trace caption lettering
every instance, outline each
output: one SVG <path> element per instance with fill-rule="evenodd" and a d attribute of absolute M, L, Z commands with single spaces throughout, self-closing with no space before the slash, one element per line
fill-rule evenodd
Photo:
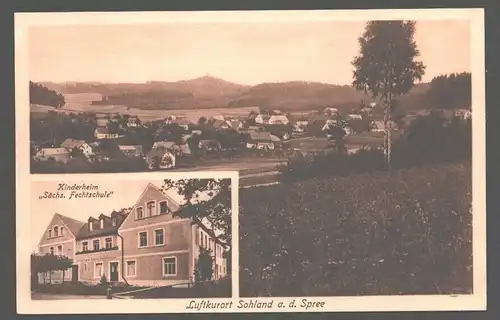
<path fill-rule="evenodd" d="M 297 302 L 295 299 L 286 302 L 277 300 L 270 300 L 260 301 L 256 299 L 248 300 L 240 300 L 235 305 L 237 309 L 271 309 L 275 308 L 282 309 L 299 309 L 312 311 L 315 310 L 320 310 L 325 307 L 325 301 L 316 301 L 304 298 Z M 213 302 L 209 300 L 205 300 L 199 301 L 191 300 L 185 309 L 200 311 L 204 310 L 225 309 L 233 309 L 233 301 L 221 302 Z"/>
<path fill-rule="evenodd" d="M 114 193 L 114 191 L 100 190 L 97 185 L 81 183 L 81 184 L 74 183 L 72 184 L 63 183 L 59 183 L 55 190 L 51 191 L 45 191 L 41 196 L 40 194 L 39 199 L 66 199 L 71 200 L 71 199 L 94 198 L 110 198 Z"/>

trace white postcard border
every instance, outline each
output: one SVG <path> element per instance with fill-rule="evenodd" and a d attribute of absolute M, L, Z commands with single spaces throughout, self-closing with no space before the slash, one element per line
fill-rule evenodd
<path fill-rule="evenodd" d="M 358 311 L 417 311 L 486 310 L 486 235 L 485 146 L 484 9 L 414 9 L 409 10 L 387 10 L 289 11 L 283 12 L 275 11 L 185 12 L 95 13 L 15 13 L 16 152 L 16 195 L 16 234 L 18 238 L 29 234 L 29 200 L 30 180 L 49 179 L 68 180 L 90 175 L 30 175 L 29 160 L 29 134 L 28 55 L 26 33 L 30 26 L 46 26 L 87 24 L 130 24 L 225 22 L 289 22 L 317 20 L 341 20 L 346 21 L 369 20 L 374 17 L 378 20 L 471 20 L 471 45 L 473 120 L 473 250 L 474 294 L 450 296 L 375 296 L 341 297 L 253 298 L 238 298 L 238 283 L 233 283 L 233 299 L 194 299 L 195 301 L 208 300 L 212 302 L 233 302 L 232 309 L 202 309 L 198 312 L 259 312 Z M 17 241 L 17 313 L 30 314 L 152 313 L 197 312 L 186 308 L 186 299 L 132 300 L 94 300 L 36 301 L 29 298 L 29 242 Z M 312 301 L 325 301 L 325 307 L 306 310 L 301 308 L 289 309 L 275 306 L 281 301 L 286 305 L 295 299 L 298 305 L 303 298 Z M 267 302 L 275 300 L 273 308 L 238 308 L 239 301 L 252 301 Z M 233 219 L 233 229 L 234 249 L 238 248 L 238 221 L 236 215 Z M 118 179 L 118 174 L 99 174 L 100 179 Z M 208 177 L 209 173 L 179 173 L 185 176 Z M 232 257 L 233 269 L 238 269 L 238 249 Z M 233 206 L 238 204 L 237 189 L 232 190 Z M 145 174 L 124 173 L 128 180 Z M 233 272 L 233 280 L 238 280 L 238 272 Z M 238 213 L 237 206 L 232 216 Z M 215 172 L 223 176 L 224 172 Z"/>

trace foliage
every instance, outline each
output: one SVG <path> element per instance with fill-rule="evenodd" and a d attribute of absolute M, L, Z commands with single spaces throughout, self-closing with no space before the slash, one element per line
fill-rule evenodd
<path fill-rule="evenodd" d="M 472 251 L 471 180 L 472 174 L 470 165 L 453 164 L 449 165 L 430 166 L 370 174 L 361 174 L 319 180 L 313 179 L 299 183 L 244 189 L 240 191 L 239 231 L 240 239 L 240 287 L 242 296 L 323 296 L 468 293 L 472 291 Z"/>
<path fill-rule="evenodd" d="M 231 179 L 181 179 L 179 180 L 165 179 L 162 188 L 164 190 L 173 189 L 184 198 L 185 202 L 174 215 L 186 218 L 192 218 L 196 223 L 205 225 L 209 229 L 214 237 L 226 247 L 230 247 L 231 243 L 231 190 L 230 192 Z M 220 230 L 221 234 L 217 235 L 215 230 Z M 208 221 L 207 226 L 204 221 Z"/>
<path fill-rule="evenodd" d="M 132 157 L 122 156 L 115 159 L 91 162 L 87 161 L 80 161 L 80 159 L 72 159 L 67 163 L 65 164 L 54 161 L 42 161 L 32 160 L 30 165 L 31 165 L 31 173 L 109 173 L 132 172 L 144 172 L 148 170 L 146 163 L 139 157 Z"/>
<path fill-rule="evenodd" d="M 388 163 L 391 164 L 391 136 L 386 124 L 391 120 L 394 106 L 393 102 L 395 98 L 409 92 L 416 80 L 420 80 L 426 71 L 423 62 L 415 60 L 420 54 L 414 39 L 415 27 L 415 21 L 372 21 L 367 23 L 363 35 L 359 38 L 360 54 L 353 59 L 352 64 L 354 68 L 352 85 L 358 90 L 371 93 L 373 99 L 380 98 L 384 104 L 384 120 L 386 127 L 386 136 L 384 142 Z"/>
<path fill-rule="evenodd" d="M 392 167 L 397 168 L 405 168 L 433 163 L 439 163 L 457 161 L 470 161 L 472 153 L 472 129 L 470 120 L 462 120 L 455 118 L 449 123 L 441 113 L 434 112 L 427 116 L 418 118 L 408 128 L 404 137 L 397 141 L 394 145 Z M 353 154 L 346 154 L 326 152 L 304 156 L 300 154 L 290 158 L 287 163 L 278 167 L 283 182 L 302 180 L 315 177 L 343 176 L 353 173 L 383 171 L 388 169 L 382 150 L 376 149 L 362 149 Z"/>
<path fill-rule="evenodd" d="M 195 281 L 197 282 L 211 280 L 213 276 L 213 261 L 212 254 L 211 250 L 206 249 L 200 246 L 200 251 L 195 267 Z"/>
<path fill-rule="evenodd" d="M 458 74 L 454 73 L 447 75 L 441 75 L 433 78 L 430 83 L 430 86 L 425 95 L 428 104 L 436 108 L 443 109 L 469 109 L 471 106 L 471 97 L 472 93 L 471 80 L 471 73 L 464 72 Z"/>
<path fill-rule="evenodd" d="M 107 286 L 108 284 L 107 278 L 105 274 L 102 274 L 101 278 L 100 276 L 100 282 L 98 283 L 102 286 Z"/>
<path fill-rule="evenodd" d="M 65 99 L 63 95 L 58 93 L 53 90 L 51 90 L 44 86 L 30 81 L 29 84 L 29 98 L 31 104 L 36 104 L 50 106 L 57 108 L 59 108 L 65 105 Z"/>
<path fill-rule="evenodd" d="M 73 260 L 65 256 L 59 255 L 46 254 L 32 253 L 31 256 L 31 273 L 33 277 L 39 273 L 44 273 L 48 272 L 50 275 L 52 271 L 64 271 L 72 267 Z"/>
<path fill-rule="evenodd" d="M 94 131 L 97 125 L 95 114 L 86 113 L 72 114 L 67 114 L 51 111 L 50 111 L 43 117 L 34 117 L 31 114 L 30 125 L 30 140 L 38 143 L 39 145 L 49 147 L 53 145 L 58 146 L 66 139 L 69 138 L 90 142 L 94 140 Z"/>

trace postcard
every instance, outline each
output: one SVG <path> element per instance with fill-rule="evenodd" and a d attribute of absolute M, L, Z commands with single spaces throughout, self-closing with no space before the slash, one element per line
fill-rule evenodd
<path fill-rule="evenodd" d="M 16 188 L 29 191 L 17 197 L 17 240 L 18 312 L 23 314 L 225 312 L 294 312 L 486 310 L 485 92 L 484 13 L 482 9 L 414 9 L 410 10 L 328 10 L 282 11 L 24 13 L 15 14 L 16 130 Z"/>

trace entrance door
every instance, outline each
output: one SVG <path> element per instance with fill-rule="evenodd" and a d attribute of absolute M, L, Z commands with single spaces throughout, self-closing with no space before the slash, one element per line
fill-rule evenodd
<path fill-rule="evenodd" d="M 118 281 L 118 262 L 110 262 L 110 281 L 115 282 L 113 281 Z"/>
<path fill-rule="evenodd" d="M 72 268 L 72 276 L 71 281 L 73 282 L 77 282 L 78 280 L 78 265 L 73 265 Z"/>

